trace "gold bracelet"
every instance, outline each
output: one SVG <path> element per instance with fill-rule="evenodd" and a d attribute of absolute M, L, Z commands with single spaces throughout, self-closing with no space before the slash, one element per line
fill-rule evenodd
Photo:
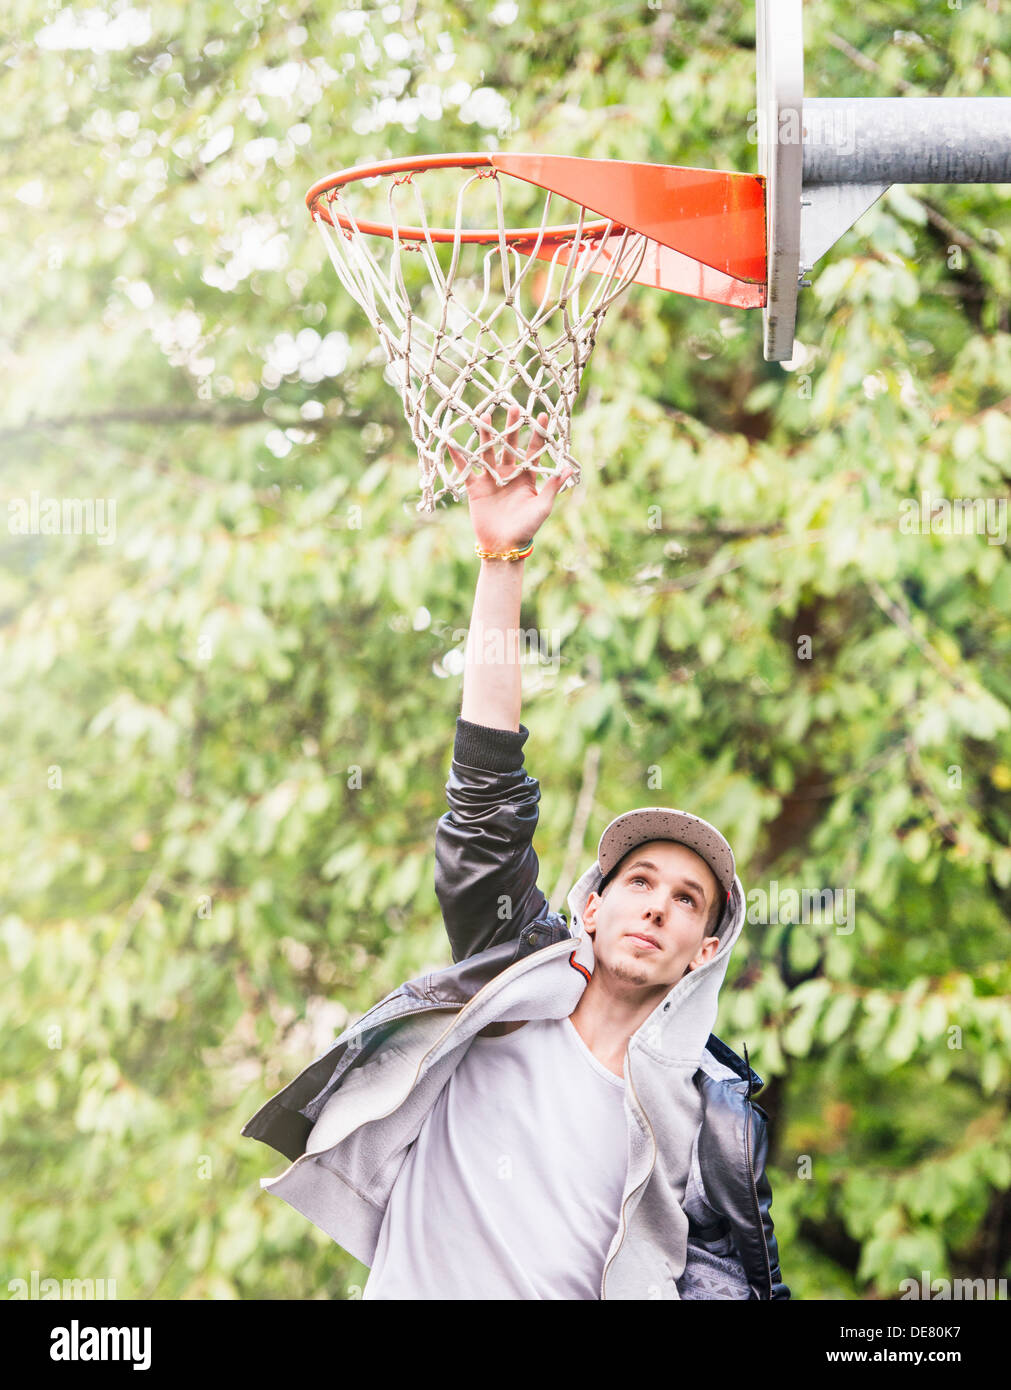
<path fill-rule="evenodd" d="M 479 558 L 487 560 L 494 559 L 500 559 L 510 561 L 524 560 L 532 553 L 533 545 L 532 538 L 524 548 L 516 547 L 504 553 L 497 553 L 483 550 L 479 543 L 475 542 L 475 552 Z"/>

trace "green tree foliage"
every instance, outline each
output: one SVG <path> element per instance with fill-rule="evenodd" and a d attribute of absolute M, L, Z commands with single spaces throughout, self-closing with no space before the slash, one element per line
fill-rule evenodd
<path fill-rule="evenodd" d="M 257 1183 L 284 1161 L 238 1134 L 243 1120 L 403 977 L 450 959 L 431 880 L 476 566 L 464 507 L 417 516 L 414 450 L 369 324 L 338 286 L 302 200 L 312 181 L 365 159 L 449 149 L 539 150 L 754 171 L 754 21 L 749 5 L 421 0 L 355 8 L 331 0 L 66 9 L 26 0 L 0 50 L 2 494 L 8 517 L 0 582 L 0 727 L 7 752 L 0 929 L 5 953 L 4 1228 L 9 1277 L 115 1277 L 119 1297 L 353 1297 L 365 1271 Z M 760 316 L 635 287 L 608 315 L 584 386 L 574 432 L 584 480 L 559 505 L 528 563 L 524 622 L 556 656 L 525 667 L 528 768 L 542 781 L 541 882 L 558 906 L 610 818 L 637 803 L 684 805 L 720 825 L 736 848 L 750 919 L 721 1004 L 720 1033 L 767 1077 L 775 1203 L 785 1276 L 800 1297 L 896 1298 L 903 1277 L 1008 1276 L 1011 851 L 1011 568 L 1004 536 L 914 530 L 903 503 L 1009 495 L 1011 347 L 1005 191 L 967 186 L 892 188 L 832 250 L 801 297 L 797 354 L 785 368 L 762 360 Z M 996 4 L 805 6 L 808 95 L 1010 95 L 1011 75 Z M 32 496 L 115 501 L 115 534 L 21 534 L 15 516 Z M 832 912 L 807 912 L 802 894 L 826 890 Z"/>

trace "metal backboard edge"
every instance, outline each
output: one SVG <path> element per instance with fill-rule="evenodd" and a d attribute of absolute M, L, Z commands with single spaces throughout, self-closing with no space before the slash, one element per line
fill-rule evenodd
<path fill-rule="evenodd" d="M 767 302 L 763 310 L 764 332 L 764 357 L 771 361 L 787 361 L 793 356 L 799 274 L 801 203 L 803 179 L 803 55 L 802 0 L 756 0 L 756 78 L 758 146 L 758 171 L 766 180 Z"/>

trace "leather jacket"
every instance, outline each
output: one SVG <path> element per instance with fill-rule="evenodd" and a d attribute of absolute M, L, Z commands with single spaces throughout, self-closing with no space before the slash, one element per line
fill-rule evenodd
<path fill-rule="evenodd" d="M 504 987 L 511 976 L 558 978 L 565 997 L 551 1016 L 569 1014 L 589 972 L 577 960 L 576 937 L 562 913 L 552 911 L 537 883 L 538 861 L 531 842 L 538 817 L 539 785 L 522 767 L 521 745 L 528 733 L 493 730 L 460 719 L 446 793 L 450 808 L 436 827 L 435 885 L 455 963 L 404 983 L 367 1013 L 247 1122 L 241 1134 L 259 1139 L 293 1161 L 285 1174 L 261 1184 L 301 1211 L 364 1263 L 371 1264 L 384 1204 L 405 1150 L 461 1052 L 440 1059 L 442 1041 L 489 997 L 510 998 Z M 658 1193 L 669 1204 L 643 1208 L 688 1218 L 683 1270 L 666 1262 L 667 1275 L 642 1294 L 616 1292 L 616 1297 L 787 1299 L 770 1211 L 771 1191 L 765 1171 L 768 1117 L 752 1099 L 763 1083 L 751 1066 L 710 1033 L 692 1078 L 701 1119 L 694 1140 L 688 1191 Z M 370 1110 L 361 1110 L 363 1086 L 341 1101 L 355 1072 L 377 1064 L 395 1036 L 397 1053 L 412 1057 L 410 1086 L 388 1091 Z M 391 1126 L 413 1103 L 418 1108 L 388 1140 L 389 1162 L 377 1160 L 373 1135 L 367 1160 L 356 1159 L 355 1141 L 375 1111 L 375 1125 Z M 664 1253 L 665 1230 L 647 1229 L 645 1236 L 626 1231 L 624 1203 L 621 1233 L 623 1241 Z M 633 1197 L 666 1181 L 655 1163 Z M 471 1027 L 502 1016 L 490 1004 Z M 373 1171 L 381 1174 L 380 1184 L 358 1201 Z M 536 1009 L 517 1008 L 509 1017 L 537 1016 Z M 431 1028 L 418 1043 L 404 1041 L 426 1026 Z M 431 1073 L 427 1092 L 420 1081 L 431 1058 Z M 607 1259 L 600 1297 L 609 1297 Z M 580 882 L 593 879 L 593 865 Z"/>

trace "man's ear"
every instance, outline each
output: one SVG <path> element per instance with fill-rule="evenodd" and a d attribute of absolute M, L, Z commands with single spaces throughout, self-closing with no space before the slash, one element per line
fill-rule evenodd
<path fill-rule="evenodd" d="M 601 899 L 600 895 L 594 891 L 588 898 L 581 915 L 583 924 L 592 940 L 597 910 Z"/>
<path fill-rule="evenodd" d="M 699 951 L 689 964 L 688 969 L 694 970 L 712 958 L 719 948 L 720 940 L 718 936 L 711 936 L 704 939 Z"/>

